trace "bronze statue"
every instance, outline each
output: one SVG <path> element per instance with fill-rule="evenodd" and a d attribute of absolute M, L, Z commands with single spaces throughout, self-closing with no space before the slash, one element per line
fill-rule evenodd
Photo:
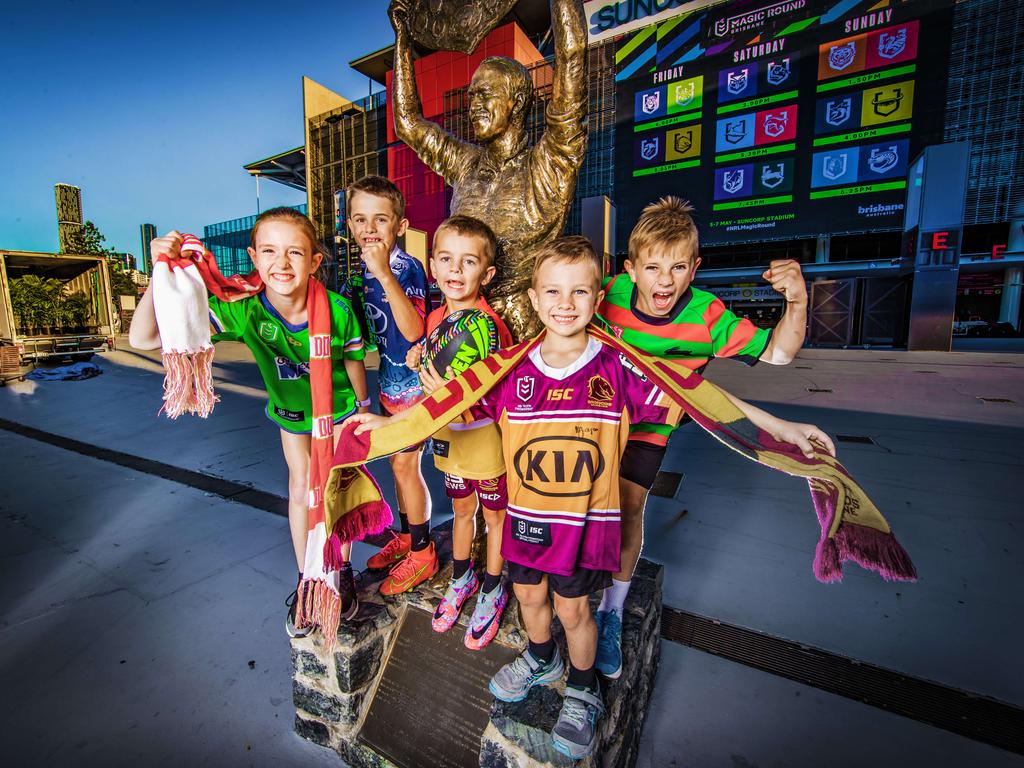
<path fill-rule="evenodd" d="M 526 294 L 532 275 L 531 249 L 560 235 L 574 198 L 577 176 L 586 151 L 587 81 L 587 34 L 580 0 L 551 0 L 552 29 L 555 46 L 555 68 L 551 101 L 547 108 L 545 132 L 534 146 L 528 147 L 524 124 L 533 96 L 533 83 L 523 64 L 504 57 L 485 58 L 473 75 L 468 91 L 469 115 L 479 145 L 460 140 L 431 121 L 425 119 L 416 86 L 412 58 L 413 29 L 423 25 L 410 19 L 418 11 L 433 11 L 432 29 L 438 30 L 437 13 L 444 12 L 446 24 L 454 28 L 466 26 L 453 3 L 394 0 L 389 10 L 396 36 L 392 104 L 397 135 L 454 189 L 450 213 L 474 216 L 491 225 L 501 245 L 497 277 L 489 286 L 488 297 L 517 340 L 534 336 L 541 328 Z M 459 39 L 477 37 L 460 29 Z M 490 28 L 501 17 L 490 16 Z"/>

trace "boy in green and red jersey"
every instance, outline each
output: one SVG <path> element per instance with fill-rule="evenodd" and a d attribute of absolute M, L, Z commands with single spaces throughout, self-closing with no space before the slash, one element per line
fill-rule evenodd
<path fill-rule="evenodd" d="M 620 339 L 650 354 L 680 362 L 700 373 L 712 357 L 732 357 L 752 366 L 760 361 L 781 365 L 791 362 L 804 342 L 807 310 L 807 291 L 799 264 L 791 260 L 772 261 L 762 276 L 786 299 L 785 313 L 773 330 L 759 329 L 748 320 L 737 317 L 713 294 L 690 285 L 699 263 L 697 230 L 690 214 L 691 205 L 671 195 L 645 207 L 630 237 L 624 273 L 604 281 L 605 295 L 596 314 Z M 665 455 L 669 437 L 678 425 L 632 424 L 620 468 L 620 492 L 622 512 L 621 571 L 613 576 L 612 586 L 605 590 L 596 618 L 600 632 L 596 666 L 605 675 L 614 679 L 621 673 L 621 625 L 623 605 L 642 544 L 643 511 L 647 495 Z"/>

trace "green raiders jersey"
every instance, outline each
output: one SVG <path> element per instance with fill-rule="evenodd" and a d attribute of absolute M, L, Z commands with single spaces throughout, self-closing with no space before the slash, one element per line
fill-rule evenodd
<path fill-rule="evenodd" d="M 765 350 L 771 337 L 771 330 L 760 329 L 748 320 L 740 318 L 725 307 L 724 303 L 712 293 L 690 286 L 667 317 L 650 316 L 636 309 L 636 285 L 626 272 L 607 279 L 604 284 L 605 296 L 596 313 L 598 317 L 614 334 L 625 342 L 649 354 L 681 362 L 693 371 L 701 372 L 712 357 L 731 357 L 753 366 Z M 651 441 L 663 444 L 674 427 L 637 424 L 631 427 L 631 439 L 638 433 L 650 433 Z"/>
<path fill-rule="evenodd" d="M 232 340 L 243 341 L 251 350 L 266 386 L 268 397 L 266 415 L 286 432 L 311 433 L 311 410 L 312 406 L 309 371 L 309 346 L 308 323 L 292 325 L 281 316 L 261 292 L 255 296 L 228 303 L 212 296 L 209 300 L 213 341 Z M 342 360 L 362 360 L 364 356 L 363 342 L 356 317 L 348 300 L 328 290 L 331 319 L 331 335 L 332 384 L 334 396 L 334 417 L 337 422 L 354 411 L 355 396 Z"/>

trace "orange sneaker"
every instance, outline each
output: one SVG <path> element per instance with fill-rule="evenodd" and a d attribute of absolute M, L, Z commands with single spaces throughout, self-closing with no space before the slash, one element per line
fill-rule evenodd
<path fill-rule="evenodd" d="M 419 551 L 412 551 L 392 569 L 388 577 L 380 586 L 380 593 L 384 595 L 396 595 L 410 590 L 435 575 L 439 569 L 439 565 L 433 543 L 430 543 L 426 549 Z"/>
<path fill-rule="evenodd" d="M 411 551 L 411 533 L 393 533 L 393 538 L 377 553 L 368 559 L 366 565 L 367 569 L 388 569 L 394 566 Z"/>

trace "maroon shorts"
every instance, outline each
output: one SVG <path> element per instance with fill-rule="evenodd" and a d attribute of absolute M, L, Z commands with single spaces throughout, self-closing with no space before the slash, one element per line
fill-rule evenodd
<path fill-rule="evenodd" d="M 468 479 L 447 473 L 443 473 L 446 495 L 452 499 L 458 499 L 467 498 L 475 492 L 484 508 L 495 511 L 505 510 L 508 503 L 506 478 L 504 474 L 495 479 L 476 480 Z"/>

